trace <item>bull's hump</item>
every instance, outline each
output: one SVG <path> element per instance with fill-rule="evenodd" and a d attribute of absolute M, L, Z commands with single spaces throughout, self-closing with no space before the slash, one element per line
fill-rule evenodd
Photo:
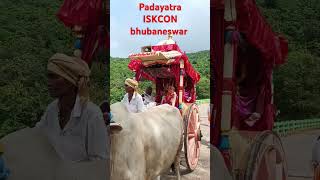
<path fill-rule="evenodd" d="M 112 112 L 119 111 L 120 110 L 121 111 L 128 112 L 126 108 L 122 102 L 117 102 L 113 104 L 110 106 L 111 113 Z"/>
<path fill-rule="evenodd" d="M 152 121 L 158 122 L 162 121 L 163 122 L 169 122 L 169 124 L 173 124 L 172 125 L 179 122 L 180 121 L 175 121 L 174 119 L 178 120 L 179 118 L 182 122 L 182 117 L 179 110 L 175 107 L 168 105 L 161 105 L 154 107 L 147 110 L 141 113 L 130 114 L 129 117 L 130 120 L 135 121 L 141 121 L 145 123 L 147 122 L 145 121 L 154 122 Z"/>
<path fill-rule="evenodd" d="M 150 111 L 154 111 L 165 110 L 165 111 L 179 113 L 179 111 L 176 107 L 166 104 L 162 104 L 164 105 L 160 105 L 153 108 L 150 108 Z"/>
<path fill-rule="evenodd" d="M 139 113 L 137 113 L 129 115 L 130 119 L 147 119 L 151 118 L 152 120 L 154 117 L 154 116 L 166 118 L 164 117 L 171 117 L 182 118 L 180 112 L 177 108 L 167 104 L 163 104 L 165 105 L 161 105 L 150 108 L 143 112 Z"/>

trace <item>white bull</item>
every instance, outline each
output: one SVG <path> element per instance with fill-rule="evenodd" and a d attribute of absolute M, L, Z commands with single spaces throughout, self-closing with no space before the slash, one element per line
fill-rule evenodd
<path fill-rule="evenodd" d="M 183 121 L 180 113 L 177 108 L 167 105 L 162 105 L 150 108 L 146 111 L 141 113 L 129 113 L 122 103 L 117 103 L 110 106 L 115 121 L 121 123 L 123 127 L 122 131 L 115 133 L 111 133 L 111 179 L 128 180 L 152 180 L 168 170 L 173 163 L 178 180 L 180 178 L 179 166 L 180 162 L 180 151 L 182 147 L 183 125 Z"/>
<path fill-rule="evenodd" d="M 10 172 L 8 180 L 63 180 L 108 180 L 110 173 L 106 170 L 109 170 L 107 161 L 105 160 L 90 162 L 76 162 L 74 163 L 61 160 L 45 136 L 36 128 L 26 128 L 10 134 L 1 139 L 1 143 L 4 147 L 4 152 L 3 157 L 5 164 L 5 166 L 9 168 Z"/>

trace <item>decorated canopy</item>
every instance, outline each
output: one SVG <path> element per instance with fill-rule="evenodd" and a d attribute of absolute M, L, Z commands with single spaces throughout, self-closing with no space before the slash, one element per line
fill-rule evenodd
<path fill-rule="evenodd" d="M 131 60 L 128 66 L 132 71 L 136 72 L 136 77 L 139 81 L 141 78 L 153 81 L 156 81 L 157 78 L 168 78 L 172 77 L 176 78 L 176 82 L 179 82 L 180 70 L 180 60 L 183 60 L 184 64 L 184 72 L 186 76 L 189 76 L 192 81 L 192 83 L 197 84 L 200 79 L 200 75 L 192 66 L 188 59 L 187 55 L 181 51 L 177 44 L 167 44 L 163 45 L 150 46 L 152 52 L 148 52 L 130 55 Z M 165 58 L 155 58 L 161 56 L 161 54 Z M 170 54 L 171 57 L 167 57 L 169 52 Z M 149 63 L 145 62 L 149 59 Z M 172 52 L 176 52 L 173 55 Z"/>
<path fill-rule="evenodd" d="M 143 79 L 153 81 L 156 85 L 156 102 L 160 102 L 166 86 L 171 85 L 175 86 L 178 93 L 179 90 L 183 92 L 183 101 L 189 103 L 195 102 L 196 98 L 196 91 L 195 86 L 200 80 L 200 75 L 192 66 L 188 59 L 187 55 L 181 51 L 178 45 L 171 39 L 169 34 L 169 39 L 162 41 L 154 46 L 146 46 L 141 48 L 142 52 L 137 54 L 131 54 L 129 57 L 131 60 L 128 65 L 129 69 L 136 73 L 136 78 L 138 81 Z M 180 75 L 183 75 L 184 79 L 183 81 L 183 85 L 180 84 Z M 181 68 L 181 64 L 183 64 L 183 68 Z"/>

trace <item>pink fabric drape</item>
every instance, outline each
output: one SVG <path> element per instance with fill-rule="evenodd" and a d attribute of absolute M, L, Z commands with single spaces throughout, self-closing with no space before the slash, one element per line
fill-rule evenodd
<path fill-rule="evenodd" d="M 188 84 L 188 89 L 189 97 L 191 97 L 190 101 L 186 101 L 187 97 L 184 96 L 188 94 L 183 94 L 184 98 L 184 102 L 188 102 L 191 103 L 195 102 L 196 98 L 196 93 L 194 89 L 196 85 L 200 80 L 200 75 L 192 66 L 188 59 L 187 55 L 183 52 L 182 52 L 177 44 L 172 44 L 168 45 L 164 45 L 152 46 L 152 50 L 157 51 L 166 52 L 170 51 L 175 50 L 181 53 L 183 55 L 176 57 L 174 62 L 170 63 L 170 65 L 159 68 L 148 68 L 143 65 L 141 60 L 135 59 L 131 59 L 128 65 L 128 68 L 136 73 L 136 80 L 146 79 L 155 82 L 157 86 L 157 94 L 156 101 L 159 102 L 161 101 L 162 91 L 164 88 L 164 84 L 168 85 L 168 84 L 172 85 L 174 83 L 176 90 L 177 95 L 179 91 L 180 71 L 180 60 L 182 59 L 184 63 L 183 76 L 184 74 L 184 82 Z M 172 78 L 171 82 L 167 82 Z M 178 99 L 177 101 L 176 101 L 178 106 Z"/>
<path fill-rule="evenodd" d="M 179 65 L 180 61 L 181 58 L 184 62 L 184 67 L 185 72 L 192 80 L 194 84 L 197 84 L 200 80 L 200 75 L 192 66 L 188 59 L 188 58 L 184 52 L 182 52 L 177 44 L 171 44 L 169 45 L 164 45 L 152 46 L 152 50 L 156 51 L 160 51 L 165 52 L 173 50 L 179 51 L 183 55 L 179 57 L 176 57 L 174 62 L 172 63 L 171 64 L 171 69 L 172 73 L 176 76 L 177 82 L 178 82 L 180 74 L 180 69 Z M 144 67 L 141 60 L 133 59 L 132 58 L 128 66 L 131 70 L 138 73 L 137 76 L 142 76 L 142 77 L 147 79 L 151 77 L 143 77 L 144 75 L 142 72 Z M 153 79 L 157 78 L 155 77 L 151 78 Z"/>
<path fill-rule="evenodd" d="M 210 43 L 211 49 L 210 55 L 211 63 L 214 69 L 211 74 L 215 79 L 214 85 L 215 83 L 215 89 L 211 89 L 213 96 L 210 97 L 211 101 L 214 105 L 213 109 L 217 112 L 213 114 L 213 120 L 210 121 L 211 125 L 210 132 L 210 143 L 218 147 L 220 142 L 221 132 L 221 116 L 222 108 L 221 110 L 222 98 L 223 79 L 222 75 L 223 73 L 224 47 L 224 7 L 217 6 L 213 6 L 211 9 L 210 29 L 211 29 Z M 215 2 L 217 1 L 212 1 Z"/>
<path fill-rule="evenodd" d="M 107 11 L 103 5 L 103 0 L 64 0 L 63 4 L 60 8 L 57 14 L 58 19 L 63 22 L 66 27 L 72 28 L 76 25 L 84 27 L 84 34 L 85 36 L 82 43 L 82 57 L 86 62 L 90 64 L 92 60 L 93 55 L 96 53 L 99 48 L 107 49 L 108 45 L 109 38 L 106 30 L 106 26 L 109 20 L 106 13 Z"/>

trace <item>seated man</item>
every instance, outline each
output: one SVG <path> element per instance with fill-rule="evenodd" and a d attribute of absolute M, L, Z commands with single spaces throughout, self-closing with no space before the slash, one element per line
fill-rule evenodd
<path fill-rule="evenodd" d="M 168 104 L 174 106 L 175 106 L 177 97 L 177 95 L 175 91 L 175 88 L 173 86 L 169 86 L 166 91 L 165 95 L 162 97 L 161 104 Z"/>
<path fill-rule="evenodd" d="M 128 78 L 128 79 L 125 80 L 125 87 L 126 93 L 122 101 L 120 102 L 124 103 L 127 108 L 129 112 L 134 113 L 138 113 L 144 111 L 145 107 L 144 106 L 142 97 L 137 91 L 138 87 L 138 83 L 136 80 Z"/>
<path fill-rule="evenodd" d="M 155 99 L 152 95 L 152 87 L 151 86 L 147 87 L 147 88 L 144 94 L 142 94 L 142 96 L 144 104 L 145 105 L 147 106 L 150 102 L 151 103 L 155 102 Z"/>

